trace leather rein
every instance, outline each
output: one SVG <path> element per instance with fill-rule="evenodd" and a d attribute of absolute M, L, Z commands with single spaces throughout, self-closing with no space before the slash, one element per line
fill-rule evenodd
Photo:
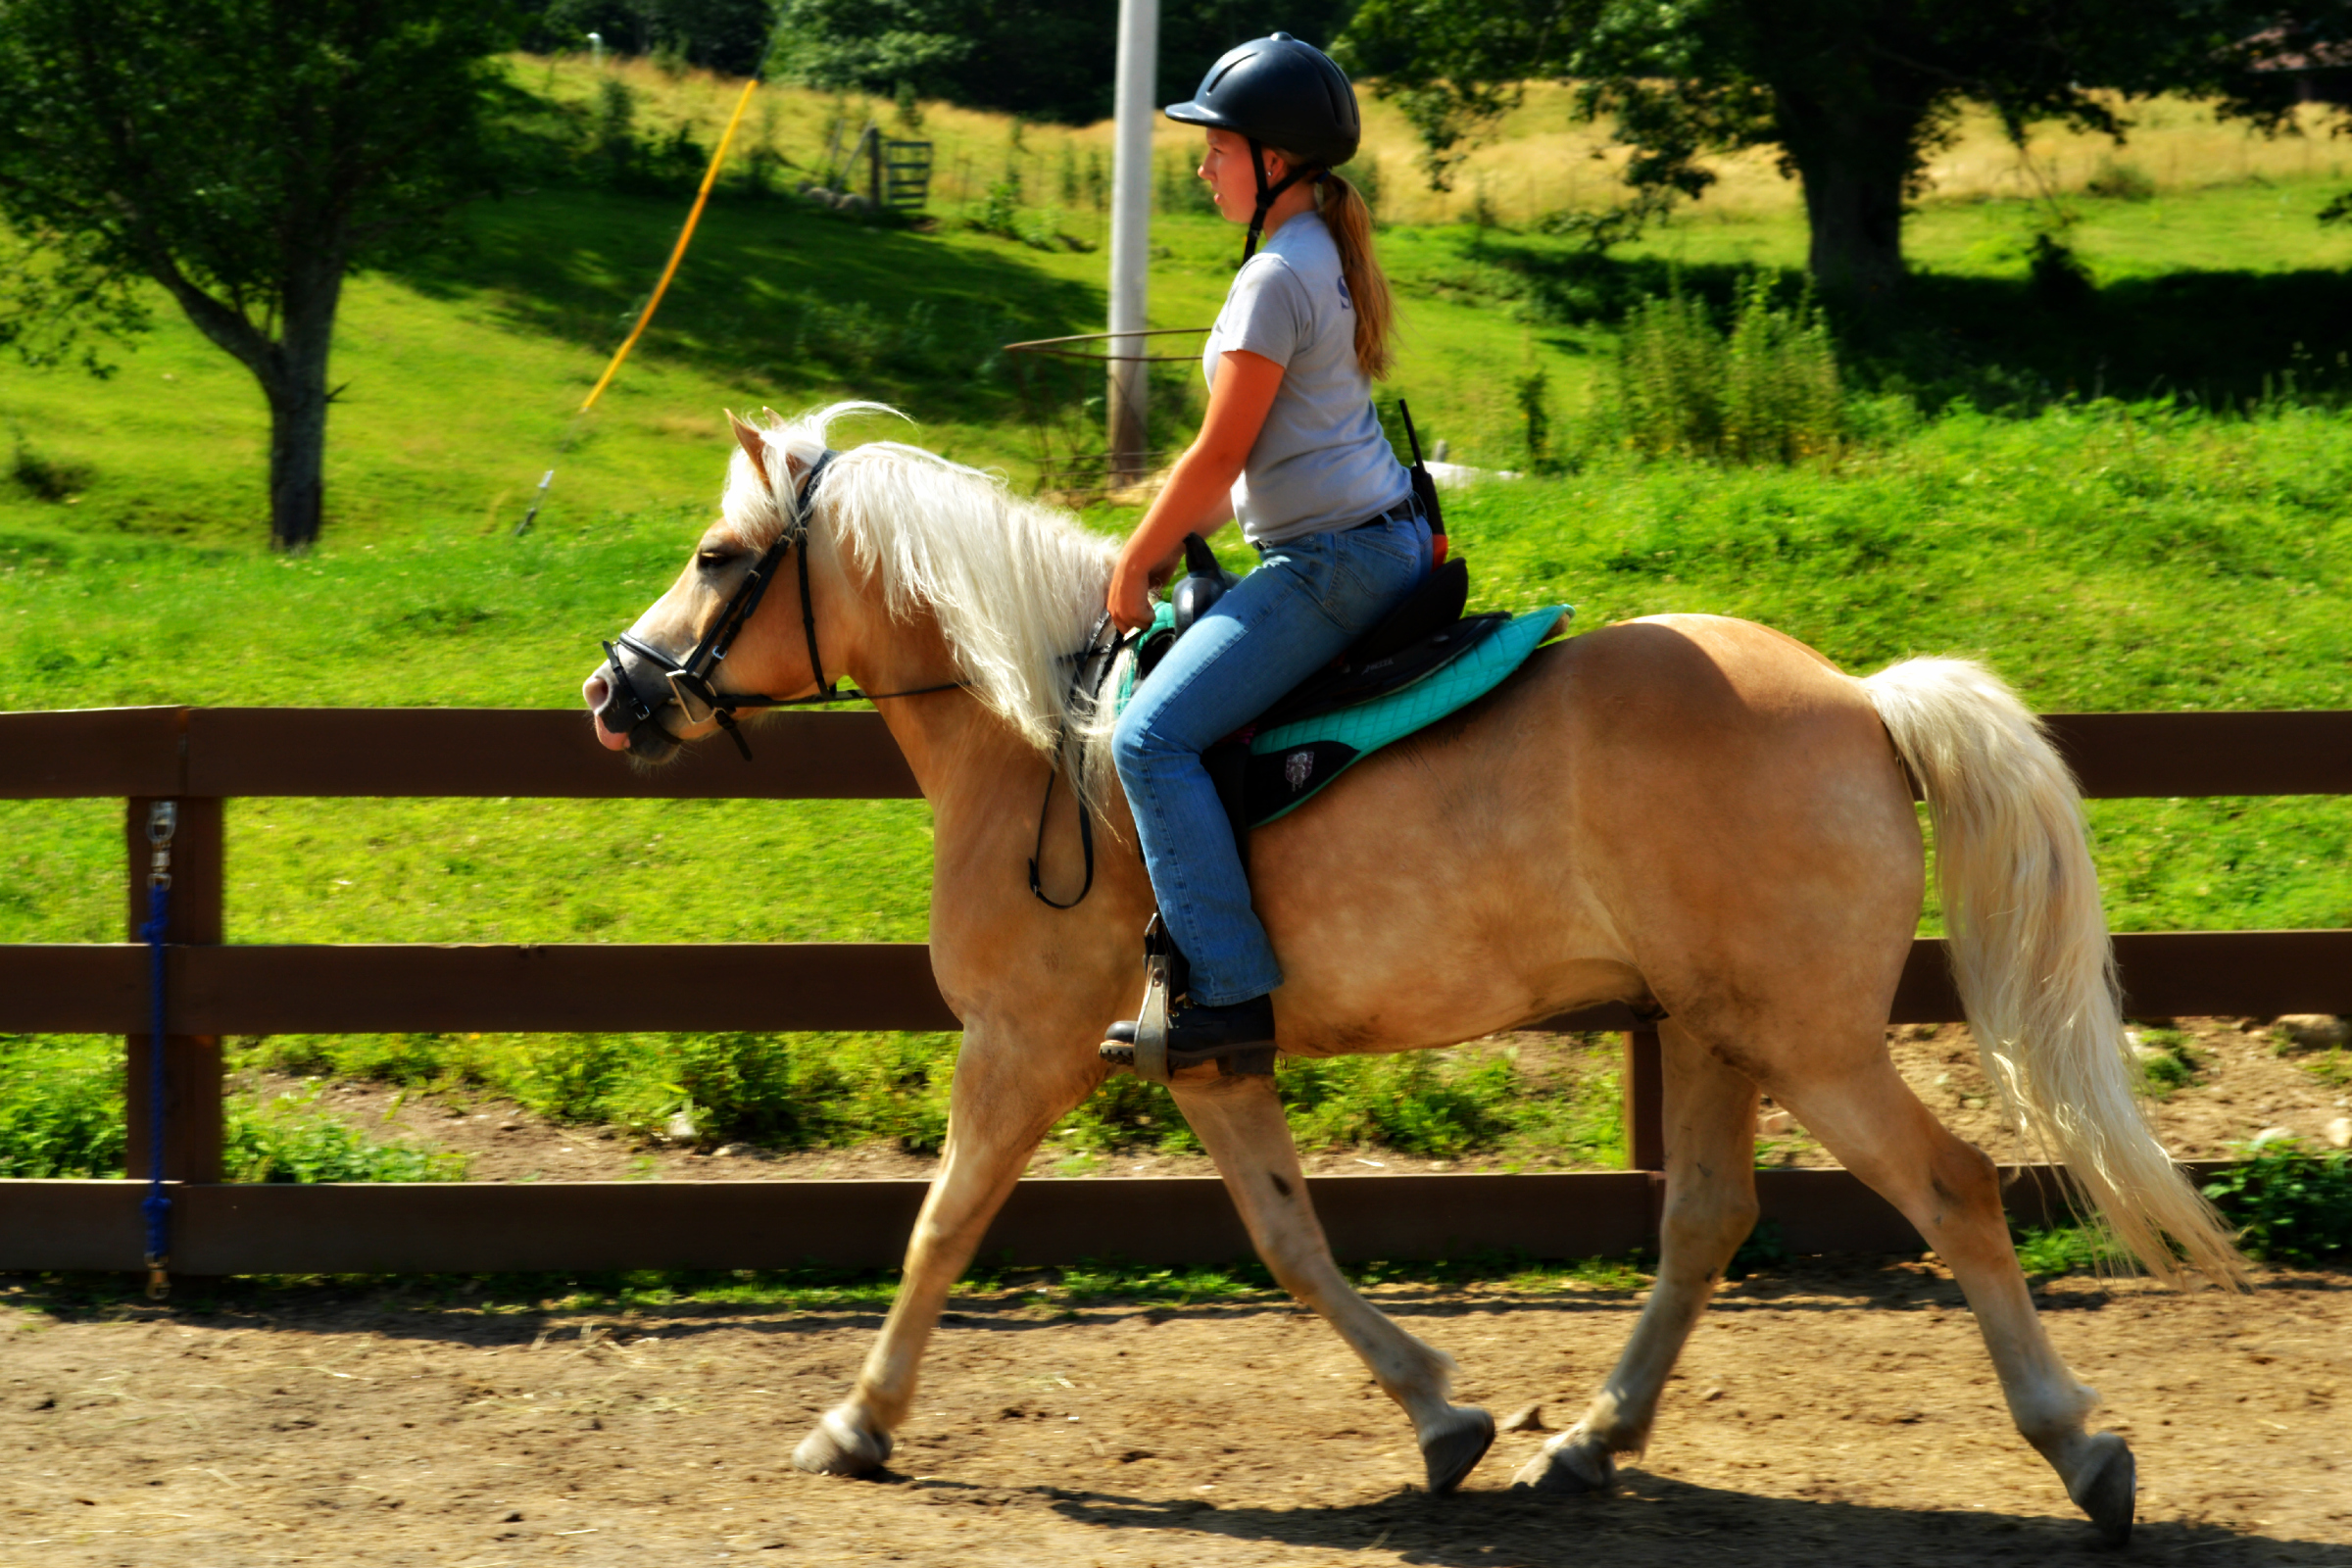
<path fill-rule="evenodd" d="M 738 710 L 897 699 L 968 688 L 963 679 L 884 693 L 843 690 L 825 679 L 810 593 L 808 542 L 812 502 L 819 479 L 839 454 L 830 447 L 821 453 L 796 491 L 794 511 L 776 539 L 760 556 L 692 651 L 681 661 L 626 632 L 604 644 L 615 691 L 627 695 L 636 724 L 652 724 L 655 709 L 637 689 L 620 655 L 623 649 L 657 668 L 691 724 L 712 718 L 729 735 L 747 763 L 753 755 L 735 716 Z M 739 634 L 758 610 L 786 552 L 795 558 L 806 647 L 816 690 L 812 695 L 791 698 L 717 690 L 712 680 Z M 1028 864 L 1029 889 L 1043 903 L 1058 911 L 1075 907 L 1090 894 L 1097 866 L 1091 814 L 1081 795 L 1078 805 L 1085 874 L 1080 892 L 1065 905 L 1044 893 L 1039 872 L 1049 809 L 1055 781 L 1065 768 L 1066 718 L 1041 805 L 1036 846 Z M 1074 663 L 1070 699 L 1095 702 L 1124 641 L 1105 612 L 1096 621 L 1083 648 L 1067 658 Z"/>

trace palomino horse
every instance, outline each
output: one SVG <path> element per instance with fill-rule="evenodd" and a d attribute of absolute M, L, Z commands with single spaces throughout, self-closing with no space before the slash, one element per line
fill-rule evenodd
<path fill-rule="evenodd" d="M 1282 1050 L 1309 1055 L 1436 1048 L 1608 1001 L 1661 1008 L 1667 1173 L 1656 1282 L 1622 1357 L 1575 1429 L 1553 1438 L 1516 1479 L 1544 1491 L 1607 1489 L 1617 1456 L 1644 1449 L 1666 1375 L 1756 1212 L 1751 1158 L 1759 1093 L 1768 1093 L 1913 1223 L 1965 1290 L 2018 1428 L 2109 1538 L 2131 1529 L 2135 1468 L 2123 1437 L 2085 1427 L 2097 1396 L 2074 1377 L 2046 1339 L 2011 1248 L 1992 1162 L 1939 1125 L 1891 1067 L 1883 1033 L 1924 895 L 1912 778 L 1930 803 L 1956 978 L 1978 1042 L 2017 1126 L 2059 1159 L 2124 1242 L 2159 1276 L 2239 1277 L 2232 1245 L 2151 1134 L 2133 1097 L 2108 940 L 2073 780 L 2017 698 L 1976 664 L 1920 659 L 1857 680 L 1784 634 L 1731 618 L 1663 614 L 1567 639 L 1465 711 L 1360 763 L 1313 805 L 1252 835 L 1252 886 L 1286 978 L 1274 1001 Z M 711 692 L 804 695 L 838 673 L 873 694 L 935 813 L 931 954 L 938 984 L 964 1026 L 943 1159 L 910 1239 L 902 1288 L 853 1391 L 797 1448 L 802 1469 L 854 1476 L 884 1464 L 944 1299 L 1044 1133 L 1105 1078 L 1096 1046 L 1139 997 L 1138 943 L 1152 898 L 1106 768 L 1102 715 L 1068 711 L 1072 659 L 1102 610 L 1112 547 L 983 475 L 905 445 L 872 443 L 816 466 L 842 406 L 760 430 L 742 422 L 722 511 L 681 574 L 584 689 L 605 744 L 658 762 L 712 729 Z M 1348 1286 L 1320 1232 L 1271 1078 L 1181 1076 L 1173 1089 L 1277 1280 L 1330 1322 L 1412 1421 L 1434 1490 L 1455 1487 L 1492 1442 L 1487 1412 L 1447 1402 L 1450 1357 L 1402 1331 Z M 1034 898 L 1023 874 L 1038 803 L 1058 754 L 1108 832 L 1092 897 L 1066 912 Z M 1045 878 L 1064 898 L 1078 886 L 1076 833 L 1065 806 Z M 715 641 L 726 657 L 662 682 Z"/>

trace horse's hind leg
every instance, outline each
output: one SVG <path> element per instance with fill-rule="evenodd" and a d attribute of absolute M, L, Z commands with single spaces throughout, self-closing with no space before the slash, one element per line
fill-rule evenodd
<path fill-rule="evenodd" d="M 920 1359 L 955 1280 L 959 1277 L 1045 1131 L 1101 1081 L 1091 1059 L 1032 1038 L 1009 1038 L 968 1021 L 951 1091 L 949 1129 L 939 1171 L 930 1186 L 908 1244 L 901 1286 L 851 1396 L 825 1415 L 793 1453 L 795 1466 L 811 1473 L 854 1476 L 871 1473 L 885 1462 L 893 1447 L 891 1433 L 904 1418 L 915 1390 Z"/>
<path fill-rule="evenodd" d="M 1576 1427 L 1549 1441 L 1515 1476 L 1514 1485 L 1569 1493 L 1605 1490 L 1614 1478 L 1614 1454 L 1639 1452 L 1645 1447 L 1664 1383 L 1736 1250 L 1753 1227 L 1757 1210 L 1753 1175 L 1753 1137 L 1758 1087 L 1669 1019 L 1661 1025 L 1667 1172 L 1658 1271 L 1653 1289 L 1619 1361 Z"/>
<path fill-rule="evenodd" d="M 1955 1276 L 1977 1317 L 2017 1428 L 2058 1472 L 2071 1497 L 2113 1543 L 2129 1538 L 2134 1511 L 2134 1463 L 2126 1441 L 2114 1433 L 2089 1433 L 2084 1424 L 2097 1403 L 2096 1392 L 2077 1381 L 2048 1341 L 2013 1250 L 1993 1164 L 1984 1152 L 1951 1134 L 1919 1102 L 1874 1039 L 1864 1066 L 1820 1081 L 1774 1084 L 1773 1092 L 1842 1164 L 1900 1209 Z M 1860 1052 L 1837 1054 L 1851 1061 Z"/>
<path fill-rule="evenodd" d="M 1270 1078 L 1250 1076 L 1175 1083 L 1179 1106 L 1213 1158 L 1250 1234 L 1255 1250 L 1282 1287 L 1325 1318 L 1359 1355 L 1382 1388 L 1412 1419 L 1432 1493 L 1451 1492 L 1483 1457 L 1494 1436 L 1494 1422 L 1485 1410 L 1448 1403 L 1452 1357 L 1406 1333 L 1354 1291 L 1338 1269 L 1313 1211 L 1290 1132 Z"/>

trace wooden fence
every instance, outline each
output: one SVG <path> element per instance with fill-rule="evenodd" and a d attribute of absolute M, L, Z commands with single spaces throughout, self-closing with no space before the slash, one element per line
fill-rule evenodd
<path fill-rule="evenodd" d="M 893 741 L 873 713 L 786 713 L 767 721 L 756 763 L 710 748 L 645 775 L 597 748 L 581 714 L 560 710 L 151 709 L 0 713 L 0 799 L 124 799 L 128 927 L 144 920 L 147 808 L 158 799 L 178 802 L 169 972 L 167 1179 L 175 1184 L 173 1268 L 192 1273 L 868 1265 L 896 1262 L 924 1186 L 913 1181 L 246 1186 L 221 1182 L 221 1035 L 276 1032 L 955 1029 L 919 944 L 224 945 L 222 801 L 238 797 L 700 798 L 907 798 L 918 792 Z M 1653 1235 L 1662 1151 L 1656 1040 L 1621 1007 L 1536 1020 L 1531 1027 L 1624 1031 L 1630 1172 L 1317 1178 L 1314 1200 L 1342 1257 L 1422 1258 L 1493 1249 L 1564 1256 L 1627 1250 Z M 2091 798 L 2352 794 L 2352 711 L 2051 715 L 2052 729 Z M 2134 1016 L 2352 1011 L 2352 930 L 2127 934 L 2116 943 Z M 1023 1181 L 983 1248 L 1034 1263 L 1117 1255 L 1145 1262 L 1214 1261 L 1248 1251 L 1239 1221 L 1210 1179 Z M 0 1030 L 124 1034 L 129 1125 L 147 1126 L 146 952 L 127 944 L 0 946 Z M 0 1181 L 0 1269 L 134 1268 L 142 1250 L 134 1181 Z M 1796 1250 L 1878 1250 L 1918 1245 L 1900 1216 L 1841 1170 L 1761 1171 L 1760 1201 Z M 1892 1022 L 1959 1019 L 1939 943 L 1919 941 L 1905 969 Z M 2058 1182 L 2040 1171 L 2012 1185 L 2013 1204 L 2034 1218 L 2052 1211 Z M 661 973 L 659 995 L 608 984 L 613 973 Z M 145 1177 L 145 1138 L 133 1136 L 131 1177 Z"/>

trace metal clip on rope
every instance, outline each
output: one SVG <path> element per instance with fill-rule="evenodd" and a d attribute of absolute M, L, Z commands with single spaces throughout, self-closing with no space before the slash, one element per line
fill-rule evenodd
<path fill-rule="evenodd" d="M 150 1039 L 150 1171 L 147 1196 L 140 1205 L 146 1228 L 145 1263 L 148 1273 L 146 1296 L 153 1300 L 164 1300 L 169 1291 L 169 1241 L 171 1200 L 164 1188 L 168 1080 L 166 1060 L 166 942 L 172 874 L 172 846 L 176 827 L 176 801 L 163 800 L 152 804 L 146 826 L 151 851 L 148 878 L 149 918 L 139 931 L 150 949 L 151 1030 Z"/>

